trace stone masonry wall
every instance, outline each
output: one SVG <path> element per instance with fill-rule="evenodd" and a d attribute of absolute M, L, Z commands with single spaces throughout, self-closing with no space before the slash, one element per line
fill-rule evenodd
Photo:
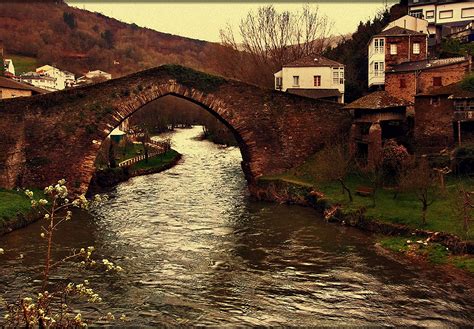
<path fill-rule="evenodd" d="M 426 36 L 414 36 L 410 37 L 406 36 L 387 36 L 385 46 L 385 57 L 386 69 L 389 69 L 391 65 L 399 64 L 404 62 L 413 61 L 417 61 L 427 59 L 427 55 Z M 413 54 L 413 43 L 420 43 L 420 54 Z M 397 44 L 397 54 L 394 55 L 390 54 L 390 44 Z"/>
<path fill-rule="evenodd" d="M 0 187 L 44 187 L 64 177 L 75 192 L 85 192 L 95 169 L 94 162 L 102 142 L 112 130 L 130 115 L 149 102 L 169 94 L 184 98 L 202 106 L 222 120 L 234 133 L 239 143 L 243 159 L 242 167 L 250 184 L 261 175 L 280 173 L 301 163 L 310 155 L 320 149 L 325 142 L 343 134 L 349 130 L 351 118 L 348 112 L 342 109 L 340 104 L 314 100 L 273 90 L 263 89 L 237 81 L 209 75 L 176 65 L 167 65 L 101 83 L 43 95 L 0 101 Z"/>

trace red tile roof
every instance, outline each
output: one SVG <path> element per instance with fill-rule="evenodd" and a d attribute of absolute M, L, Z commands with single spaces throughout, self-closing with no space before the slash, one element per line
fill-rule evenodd
<path fill-rule="evenodd" d="M 398 98 L 391 95 L 386 91 L 376 91 L 360 98 L 349 104 L 344 107 L 346 109 L 368 109 L 375 110 L 392 108 L 397 107 L 404 107 L 413 105 L 412 103 L 407 101 L 403 99 Z"/>
<path fill-rule="evenodd" d="M 335 66 L 340 67 L 345 65 L 342 64 L 324 57 L 320 55 L 312 55 L 310 56 L 304 57 L 284 65 L 282 66 L 285 67 L 330 67 Z"/>
<path fill-rule="evenodd" d="M 387 30 L 383 31 L 378 34 L 377 34 L 372 37 L 391 36 L 422 36 L 427 34 L 419 32 L 412 30 L 411 30 L 396 26 L 393 27 Z"/>

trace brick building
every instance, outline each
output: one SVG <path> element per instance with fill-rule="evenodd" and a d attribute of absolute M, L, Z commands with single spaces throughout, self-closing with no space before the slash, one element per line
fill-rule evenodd
<path fill-rule="evenodd" d="M 422 153 L 433 153 L 457 144 L 460 145 L 466 142 L 474 142 L 474 92 L 472 91 L 463 89 L 460 83 L 455 83 L 423 93 L 416 95 L 415 100 L 415 138 L 417 146 L 417 150 Z"/>
<path fill-rule="evenodd" d="M 385 71 L 390 69 L 394 66 L 405 62 L 427 60 L 427 34 L 420 32 L 411 30 L 397 26 L 394 26 L 372 37 L 369 43 L 368 50 L 368 84 L 369 88 L 376 86 L 383 86 L 385 82 Z"/>
<path fill-rule="evenodd" d="M 438 88 L 444 86 L 460 81 L 466 74 L 470 72 L 471 63 L 471 59 L 466 57 L 457 57 L 455 58 L 415 61 L 395 65 L 389 70 L 385 71 L 385 90 L 395 97 L 402 98 L 410 102 L 414 102 L 416 94 L 425 93 L 434 88 Z"/>
<path fill-rule="evenodd" d="M 385 91 L 375 91 L 347 105 L 344 109 L 351 110 L 353 117 L 353 121 L 350 132 L 350 146 L 351 154 L 354 155 L 360 165 L 370 168 L 376 164 L 382 155 L 383 142 L 388 139 L 397 139 L 406 135 L 407 130 L 405 125 L 406 113 L 406 108 L 414 104 L 403 99 L 394 97 Z"/>

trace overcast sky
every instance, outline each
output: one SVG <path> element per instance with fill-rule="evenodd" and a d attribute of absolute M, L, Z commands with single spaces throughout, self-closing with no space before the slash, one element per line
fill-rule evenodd
<path fill-rule="evenodd" d="M 241 18 L 245 16 L 249 10 L 255 10 L 261 6 L 272 2 L 261 3 L 209 2 L 181 2 L 177 3 L 157 2 L 141 2 L 137 3 L 125 2 L 111 2 L 71 1 L 67 0 L 68 4 L 79 8 L 102 13 L 107 16 L 113 17 L 127 23 L 135 23 L 140 26 L 147 27 L 159 31 L 202 40 L 219 42 L 219 30 L 229 23 L 232 27 L 237 27 Z M 334 23 L 333 34 L 346 34 L 355 30 L 359 22 L 373 17 L 377 12 L 383 8 L 387 0 L 374 0 L 366 2 L 358 1 L 349 2 L 335 1 L 325 1 L 311 2 L 318 4 L 321 12 L 327 15 Z M 276 9 L 295 11 L 301 9 L 303 2 L 280 3 L 275 4 Z M 389 5 L 399 1 L 388 0 Z"/>

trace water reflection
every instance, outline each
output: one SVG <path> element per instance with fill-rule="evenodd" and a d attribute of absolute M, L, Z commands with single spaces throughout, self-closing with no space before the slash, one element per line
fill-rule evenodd
<path fill-rule="evenodd" d="M 135 178 L 118 186 L 110 195 L 110 200 L 91 215 L 81 213 L 61 231 L 61 243 L 68 247 L 96 245 L 99 255 L 119 263 L 126 270 L 122 275 L 111 274 L 104 277 L 88 272 L 104 300 L 103 311 L 128 314 L 134 325 L 235 325 L 239 324 L 256 325 L 404 325 L 410 326 L 469 325 L 473 323 L 473 296 L 471 287 L 435 270 L 408 263 L 401 263 L 379 253 L 374 246 L 372 236 L 356 230 L 323 222 L 312 209 L 264 203 L 250 202 L 241 170 L 239 149 L 222 149 L 210 143 L 197 141 L 193 138 L 200 132 L 200 127 L 189 130 L 181 130 L 173 135 L 173 147 L 185 155 L 181 164 L 168 171 L 159 174 Z M 23 252 L 25 256 L 18 266 L 17 258 L 1 257 L 0 287 L 8 296 L 20 288 L 29 290 L 34 276 L 28 267 L 39 268 L 39 223 L 1 238 L 0 242 L 11 254 Z M 58 276 L 73 279 L 79 277 L 77 269 L 69 265 L 61 269 Z"/>

